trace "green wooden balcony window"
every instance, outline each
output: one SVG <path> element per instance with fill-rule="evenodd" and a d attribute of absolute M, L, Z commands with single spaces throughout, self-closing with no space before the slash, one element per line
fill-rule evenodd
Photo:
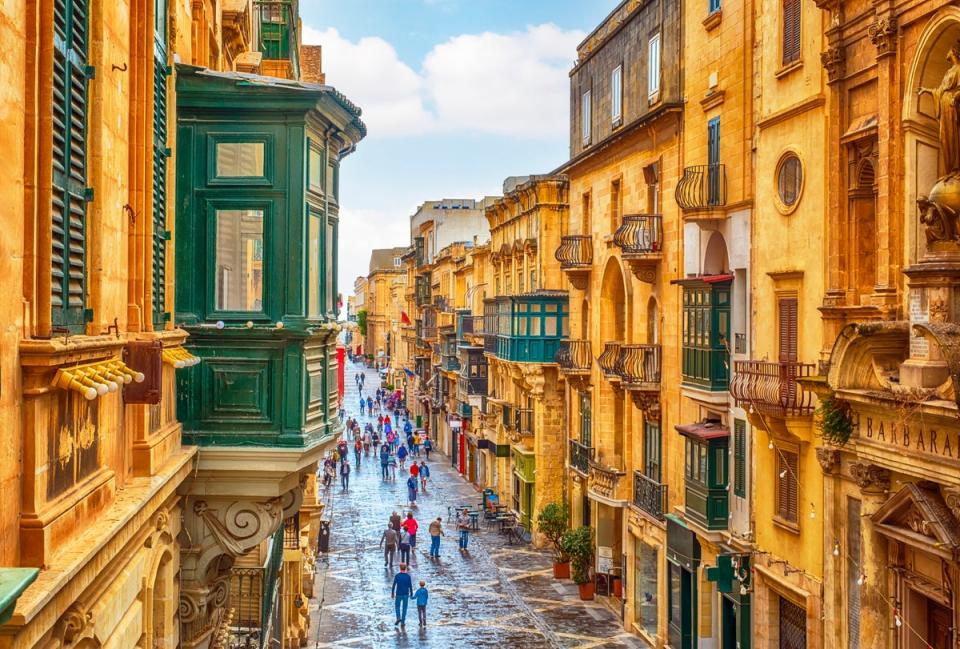
<path fill-rule="evenodd" d="M 727 529 L 729 510 L 727 487 L 728 481 L 727 453 L 728 449 L 728 437 L 718 437 L 704 440 L 688 437 L 685 441 L 685 502 L 687 518 L 711 530 Z"/>
<path fill-rule="evenodd" d="M 263 313 L 264 235 L 264 211 L 251 209 L 217 209 L 216 214 L 215 261 L 215 307 L 218 311 Z"/>
<path fill-rule="evenodd" d="M 568 306 L 568 295 L 552 292 L 542 292 L 523 295 L 498 298 L 496 306 L 496 321 L 497 343 L 496 354 L 500 359 L 521 362 L 552 363 L 561 341 L 569 335 Z"/>
<path fill-rule="evenodd" d="M 698 282 L 686 285 L 683 290 L 682 351 L 682 379 L 684 384 L 713 391 L 725 391 L 729 386 L 729 356 L 731 285 L 730 281 L 716 283 Z"/>

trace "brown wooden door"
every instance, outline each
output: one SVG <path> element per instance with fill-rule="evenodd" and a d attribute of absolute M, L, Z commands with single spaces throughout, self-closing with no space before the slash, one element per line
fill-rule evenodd
<path fill-rule="evenodd" d="M 927 644 L 933 649 L 952 649 L 951 644 L 952 611 L 947 608 L 928 600 L 927 619 Z"/>

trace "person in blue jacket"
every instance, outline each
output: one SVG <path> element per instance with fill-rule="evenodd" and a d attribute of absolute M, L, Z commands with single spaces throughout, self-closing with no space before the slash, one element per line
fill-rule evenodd
<path fill-rule="evenodd" d="M 399 573 L 395 575 L 392 586 L 391 595 L 394 599 L 396 616 L 395 626 L 398 625 L 405 627 L 405 620 L 408 608 L 409 598 L 413 595 L 412 580 L 411 576 L 407 573 L 407 564 L 401 563 Z"/>
<path fill-rule="evenodd" d="M 416 602 L 419 621 L 419 626 L 422 627 L 426 626 L 426 609 L 428 598 L 428 591 L 425 586 L 425 581 L 421 580 L 419 583 L 419 589 L 414 594 L 414 598 Z"/>

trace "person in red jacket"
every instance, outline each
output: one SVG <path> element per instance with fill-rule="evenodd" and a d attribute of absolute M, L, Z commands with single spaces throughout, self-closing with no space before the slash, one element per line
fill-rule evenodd
<path fill-rule="evenodd" d="M 416 538 L 416 534 L 418 527 L 418 523 L 414 518 L 413 513 L 409 512 L 408 511 L 406 519 L 402 522 L 401 527 L 409 533 L 410 537 L 410 544 L 411 548 L 415 548 Z"/>
<path fill-rule="evenodd" d="M 415 479 L 418 478 L 419 474 L 419 467 L 417 463 L 418 462 L 413 462 L 410 468 L 410 472 L 411 476 Z"/>

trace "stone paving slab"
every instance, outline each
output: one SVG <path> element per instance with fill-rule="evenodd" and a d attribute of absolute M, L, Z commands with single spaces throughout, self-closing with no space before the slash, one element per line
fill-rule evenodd
<path fill-rule="evenodd" d="M 421 527 L 410 569 L 415 582 L 423 579 L 430 592 L 427 627 L 418 628 L 416 608 L 411 600 L 405 629 L 396 627 L 390 588 L 397 568 L 385 567 L 379 539 L 392 511 L 406 513 L 405 475 L 394 482 L 381 481 L 379 461 L 371 455 L 352 468 L 349 491 L 341 491 L 339 483 L 322 492 L 331 521 L 331 551 L 318 559 L 308 647 L 378 648 L 383 647 L 504 647 L 530 649 L 545 647 L 595 648 L 647 646 L 638 638 L 624 632 L 619 618 L 597 602 L 581 602 L 574 583 L 552 579 L 550 555 L 529 545 L 511 547 L 495 528 L 472 533 L 468 551 L 457 549 L 457 534 L 449 513 L 452 507 L 463 504 L 478 505 L 481 495 L 450 466 L 449 458 L 435 453 L 430 460 L 431 482 L 412 510 Z M 370 418 L 357 415 L 358 392 L 353 377 L 360 367 L 347 363 L 345 402 L 348 416 L 356 417 L 363 426 Z M 430 559 L 427 524 L 438 516 L 443 518 L 445 535 L 439 559 Z M 364 394 L 374 391 L 379 383 L 375 372 L 367 369 Z"/>

